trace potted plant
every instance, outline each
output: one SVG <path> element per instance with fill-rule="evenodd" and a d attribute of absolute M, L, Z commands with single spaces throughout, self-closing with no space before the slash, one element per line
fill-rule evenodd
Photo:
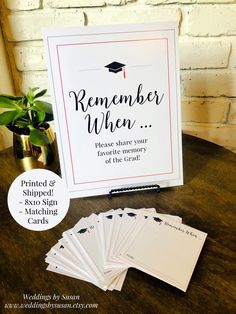
<path fill-rule="evenodd" d="M 17 163 L 23 170 L 27 170 L 35 168 L 44 168 L 56 171 L 59 165 L 57 151 L 55 136 L 48 122 L 53 120 L 52 106 L 48 102 L 40 100 L 41 97 L 45 95 L 47 91 L 46 89 L 38 91 L 39 88 L 30 88 L 26 95 L 20 96 L 4 95 L 0 95 L 0 107 L 3 108 L 10 109 L 0 114 L 0 125 L 6 126 L 9 130 L 13 132 L 13 148 Z"/>

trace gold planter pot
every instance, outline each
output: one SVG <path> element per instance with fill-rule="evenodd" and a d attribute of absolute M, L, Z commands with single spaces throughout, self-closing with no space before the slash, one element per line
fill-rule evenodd
<path fill-rule="evenodd" d="M 15 158 L 18 167 L 21 171 L 25 171 L 37 168 L 41 168 L 50 170 L 55 172 L 59 170 L 59 161 L 56 140 L 55 134 L 50 126 L 43 133 L 49 137 L 50 144 L 41 146 L 35 146 L 31 144 L 29 139 L 29 135 L 21 135 L 13 132 L 13 146 Z"/>

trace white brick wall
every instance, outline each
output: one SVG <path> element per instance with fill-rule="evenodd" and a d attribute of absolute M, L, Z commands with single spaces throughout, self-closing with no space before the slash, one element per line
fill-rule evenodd
<path fill-rule="evenodd" d="M 230 109 L 229 113 L 228 122 L 229 124 L 233 124 L 236 125 L 236 100 L 233 100 L 230 105 Z"/>
<path fill-rule="evenodd" d="M 49 92 L 49 86 L 48 82 L 47 73 L 44 71 L 34 71 L 33 73 L 31 72 L 23 72 L 20 78 L 21 82 L 20 81 L 21 89 L 24 93 L 25 92 L 31 87 L 39 87 L 46 88 Z"/>
<path fill-rule="evenodd" d="M 215 69 L 207 69 L 205 70 L 183 71 L 181 75 L 181 80 L 183 88 L 183 92 L 185 96 L 215 96 L 236 96 L 236 70 L 234 69 L 230 70 L 226 69 L 227 70 Z"/>
<path fill-rule="evenodd" d="M 187 33 L 192 36 L 209 36 L 232 35 L 236 35 L 236 8 L 235 4 L 228 4 L 224 5 L 200 5 L 194 6 L 188 10 L 187 25 L 188 25 L 187 29 Z"/>
<path fill-rule="evenodd" d="M 65 8 L 82 7 L 90 7 L 103 6 L 105 5 L 105 1 L 103 0 L 45 0 L 44 3 L 45 7 L 58 8 Z"/>
<path fill-rule="evenodd" d="M 15 86 L 18 93 L 24 92 L 31 86 L 48 87 L 47 71 L 45 61 L 44 50 L 42 42 L 42 28 L 48 26 L 69 26 L 142 22 L 175 20 L 179 22 L 179 36 L 181 75 L 182 110 L 183 128 L 184 132 L 198 136 L 222 145 L 236 152 L 236 0 L 1 0 L 0 5 L 2 10 L 1 21 L 6 44 L 10 58 L 12 70 L 15 80 Z"/>
<path fill-rule="evenodd" d="M 227 118 L 228 113 L 230 104 L 230 99 L 222 98 L 194 98 L 188 99 L 182 98 L 182 122 L 188 122 L 211 123 L 225 123 Z"/>
<path fill-rule="evenodd" d="M 21 11 L 17 13 L 12 13 L 7 16 L 7 21 L 4 23 L 9 26 L 6 27 L 6 35 L 9 41 L 17 41 L 15 42 L 34 40 L 42 39 L 42 30 L 44 27 L 55 26 L 59 26 L 63 25 L 65 26 L 84 25 L 84 15 L 82 10 L 78 9 L 70 9 L 66 10 L 42 10 L 26 12 Z"/>
<path fill-rule="evenodd" d="M 38 44 L 38 42 L 37 42 L 33 44 L 35 45 L 30 44 L 27 47 L 25 43 L 22 47 L 22 45 L 17 45 L 13 46 L 13 49 L 14 57 L 17 69 L 22 72 L 27 71 L 31 71 L 46 70 L 46 64 L 45 59 L 44 50 L 43 46 Z"/>
<path fill-rule="evenodd" d="M 126 7 L 120 6 L 115 7 L 95 8 L 86 10 L 85 12 L 87 19 L 89 25 L 106 24 L 132 23 L 145 22 L 164 21 L 168 21 L 172 20 L 176 21 L 180 21 L 181 16 L 181 12 L 176 6 L 172 6 L 172 8 L 165 6 L 160 7 L 160 6 L 156 7 L 139 5 L 124 6 Z"/>
<path fill-rule="evenodd" d="M 222 40 L 208 39 L 191 39 L 188 37 L 184 37 L 180 39 L 180 63 L 182 69 L 193 69 L 216 68 L 224 68 L 228 67 L 230 54 L 231 50 L 231 42 L 222 42 Z"/>
<path fill-rule="evenodd" d="M 30 10 L 39 9 L 40 7 L 40 0 L 2 0 L 6 2 L 5 3 L 6 8 L 7 8 L 11 10 Z"/>

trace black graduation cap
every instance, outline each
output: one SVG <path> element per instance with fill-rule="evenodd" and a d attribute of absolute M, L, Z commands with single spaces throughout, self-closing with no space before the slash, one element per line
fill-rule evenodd
<path fill-rule="evenodd" d="M 64 249 L 64 246 L 62 245 L 58 248 L 60 249 Z"/>
<path fill-rule="evenodd" d="M 122 71 L 122 70 L 125 65 L 126 64 L 123 64 L 115 61 L 111 63 L 105 66 L 105 67 L 109 69 L 109 72 L 117 73 L 121 71 Z"/>
<path fill-rule="evenodd" d="M 137 215 L 134 213 L 127 213 L 127 215 L 131 217 L 135 217 Z"/>
<path fill-rule="evenodd" d="M 107 219 L 112 219 L 113 216 L 111 215 L 106 216 Z"/>
<path fill-rule="evenodd" d="M 86 232 L 87 230 L 87 228 L 82 228 L 84 229 L 80 229 L 77 233 L 80 233 L 81 234 Z"/>
<path fill-rule="evenodd" d="M 153 217 L 154 221 L 158 222 L 162 222 L 162 220 L 161 219 L 157 217 Z"/>

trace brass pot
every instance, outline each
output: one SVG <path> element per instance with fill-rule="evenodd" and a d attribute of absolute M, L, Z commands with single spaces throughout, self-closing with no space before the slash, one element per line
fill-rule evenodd
<path fill-rule="evenodd" d="M 42 132 L 49 138 L 50 144 L 41 146 L 35 146 L 30 143 L 29 135 L 25 135 L 14 132 L 13 135 L 13 146 L 15 158 L 18 167 L 21 171 L 25 171 L 37 168 L 41 168 L 50 170 L 55 172 L 59 170 L 59 161 L 57 148 L 56 139 L 55 135 L 51 127 L 47 123 L 47 128 Z"/>

